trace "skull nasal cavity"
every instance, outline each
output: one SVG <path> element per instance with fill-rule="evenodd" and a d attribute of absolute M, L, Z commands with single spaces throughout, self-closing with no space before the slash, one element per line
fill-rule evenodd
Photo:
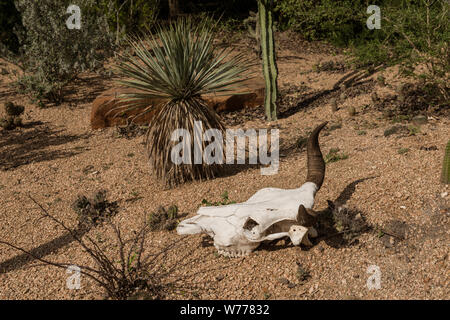
<path fill-rule="evenodd" d="M 250 231 L 251 230 L 256 226 L 259 224 L 254 220 L 252 218 L 248 218 L 243 227 L 245 229 Z"/>

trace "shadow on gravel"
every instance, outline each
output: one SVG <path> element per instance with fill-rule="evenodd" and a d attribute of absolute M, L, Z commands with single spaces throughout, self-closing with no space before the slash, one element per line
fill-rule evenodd
<path fill-rule="evenodd" d="M 354 181 L 346 186 L 339 196 L 333 201 L 328 200 L 328 208 L 325 209 L 319 212 L 318 226 L 317 229 L 319 236 L 314 242 L 316 244 L 323 241 L 333 248 L 339 248 L 348 247 L 356 244 L 359 242 L 358 237 L 362 234 L 371 230 L 372 228 L 366 221 L 364 213 L 356 208 L 349 208 L 344 204 L 351 198 L 355 191 L 358 184 L 367 180 L 376 178 L 378 176 L 371 176 L 373 177 L 362 178 Z"/>
<path fill-rule="evenodd" d="M 68 232 L 63 235 L 52 240 L 37 247 L 30 250 L 28 255 L 27 253 L 20 254 L 0 263 L 0 273 L 6 273 L 11 271 L 16 270 L 28 264 L 33 261 L 36 261 L 36 258 L 42 258 L 66 246 L 75 240 L 71 234 Z M 85 225 L 79 224 L 73 231 L 74 234 L 80 238 L 92 228 Z"/>
<path fill-rule="evenodd" d="M 62 145 L 81 139 L 89 138 L 89 134 L 76 135 L 68 134 L 63 134 L 64 130 L 57 130 L 51 129 L 39 122 L 25 123 L 23 128 L 9 131 L 4 130 L 0 131 L 0 170 L 8 170 L 22 166 L 26 164 L 71 157 L 87 149 L 83 147 L 77 147 L 67 148 Z M 62 147 L 55 149 L 58 146 Z"/>
<path fill-rule="evenodd" d="M 327 103 L 330 98 L 337 96 L 339 92 L 347 91 L 341 87 L 347 88 L 356 88 L 368 84 L 369 84 L 373 81 L 369 79 L 367 81 L 368 74 L 362 74 L 358 71 L 354 71 L 344 76 L 334 84 L 333 88 L 307 94 L 303 96 L 295 103 L 290 106 L 283 106 L 283 102 L 281 103 L 279 113 L 279 119 L 287 118 L 302 110 L 315 107 L 321 104 Z"/>
<path fill-rule="evenodd" d="M 107 200 L 105 190 L 98 190 L 91 198 L 81 195 L 73 202 L 72 207 L 78 217 L 78 224 L 74 229 L 70 229 L 59 222 L 46 211 L 38 204 L 45 213 L 42 217 L 49 218 L 55 222 L 63 226 L 66 231 L 64 234 L 56 238 L 28 251 L 0 239 L 0 244 L 8 246 L 20 251 L 23 253 L 0 263 L 0 274 L 12 271 L 18 269 L 34 260 L 39 260 L 52 253 L 53 253 L 75 241 L 79 241 L 82 237 L 94 227 L 100 224 L 117 213 L 118 207 L 117 202 L 112 202 Z M 36 203 L 35 200 L 31 199 Z"/>
<path fill-rule="evenodd" d="M 105 85 L 104 80 L 110 80 L 113 78 L 111 76 L 103 75 L 99 75 L 91 75 L 84 77 L 77 77 L 73 83 L 66 88 L 65 97 L 65 101 L 71 105 L 74 106 L 90 103 L 96 99 L 100 94 L 106 91 L 108 87 Z"/>

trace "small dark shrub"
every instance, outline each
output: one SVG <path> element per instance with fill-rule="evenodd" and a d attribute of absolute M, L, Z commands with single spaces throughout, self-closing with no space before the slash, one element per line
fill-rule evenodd
<path fill-rule="evenodd" d="M 337 231 L 341 238 L 344 244 L 351 244 L 362 234 L 370 230 L 371 228 L 364 216 L 359 210 L 350 208 L 344 205 L 336 205 L 332 202 L 328 201 L 329 208 L 327 209 L 325 214 L 320 217 L 321 221 L 321 228 Z"/>
<path fill-rule="evenodd" d="M 309 271 L 310 270 L 305 269 L 301 263 L 297 262 L 297 278 L 301 284 L 302 284 L 311 278 L 311 275 Z"/>
<path fill-rule="evenodd" d="M 161 206 L 158 208 L 156 212 L 150 214 L 149 221 L 149 226 L 152 231 L 161 230 L 165 230 L 170 231 L 176 228 L 178 221 L 178 208 L 175 204 L 167 208 L 167 210 Z"/>
<path fill-rule="evenodd" d="M 117 213 L 118 209 L 117 202 L 109 202 L 106 198 L 106 191 L 102 190 L 95 193 L 93 197 L 90 199 L 83 195 L 81 195 L 76 199 L 72 205 L 73 210 L 77 213 L 78 217 L 80 223 L 86 223 L 91 225 L 96 225 L 110 218 Z"/>
<path fill-rule="evenodd" d="M 406 126 L 400 125 L 396 125 L 389 128 L 384 131 L 384 136 L 387 137 L 394 134 L 399 133 L 406 133 L 408 130 Z"/>
<path fill-rule="evenodd" d="M 12 130 L 18 127 L 22 127 L 22 120 L 20 116 L 24 111 L 24 107 L 19 105 L 15 105 L 15 104 L 11 102 L 7 102 L 4 104 L 4 108 L 6 115 L 6 117 L 0 119 L 0 127 L 4 128 L 6 130 Z"/>
<path fill-rule="evenodd" d="M 5 111 L 7 115 L 13 116 L 17 116 L 21 115 L 24 111 L 24 107 L 19 105 L 16 105 L 12 102 L 6 102 L 4 106 L 5 106 Z"/>

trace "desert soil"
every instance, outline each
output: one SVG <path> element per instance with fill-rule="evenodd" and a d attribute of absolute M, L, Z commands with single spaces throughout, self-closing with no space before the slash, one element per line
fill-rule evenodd
<path fill-rule="evenodd" d="M 362 213 L 374 230 L 361 234 L 353 244 L 339 245 L 326 237 L 316 240 L 313 248 L 295 247 L 283 241 L 264 245 L 247 257 L 227 258 L 217 255 L 210 239 L 202 235 L 189 236 L 175 246 L 161 263 L 175 271 L 166 277 L 186 276 L 185 289 L 169 292 L 167 298 L 220 299 L 448 299 L 450 295 L 449 243 L 450 187 L 439 182 L 445 146 L 450 136 L 450 118 L 445 114 L 426 114 L 429 120 L 414 134 L 400 132 L 385 137 L 384 132 L 394 124 L 372 107 L 371 95 L 374 91 L 380 96 L 395 93 L 396 86 L 403 81 L 391 67 L 367 76 L 352 85 L 331 91 L 351 70 L 343 68 L 318 72 L 312 67 L 319 62 L 344 60 L 344 54 L 322 44 L 308 44 L 289 35 L 279 36 L 278 50 L 279 84 L 283 96 L 280 119 L 270 123 L 264 122 L 262 110 L 222 114 L 229 127 L 252 128 L 278 128 L 280 132 L 280 166 L 278 174 L 263 177 L 257 167 L 242 166 L 231 174 L 208 181 L 187 183 L 173 189 L 163 189 L 151 174 L 145 152 L 144 135 L 125 138 L 114 128 L 92 131 L 89 124 L 91 103 L 98 94 L 113 86 L 113 79 L 87 73 L 76 83 L 62 105 L 39 108 L 26 97 L 15 93 L 8 85 L 14 80 L 13 66 L 2 60 L 0 65 L 10 73 L 0 77 L 0 105 L 9 100 L 25 106 L 24 127 L 9 131 L 0 129 L 0 239 L 28 250 L 47 248 L 43 258 L 52 261 L 95 267 L 95 263 L 76 242 L 64 238 L 66 231 L 42 215 L 30 196 L 69 227 L 76 227 L 77 217 L 71 206 L 79 194 L 90 195 L 101 189 L 107 190 L 108 199 L 118 202 L 119 210 L 113 220 L 127 237 L 140 227 L 145 215 L 160 207 L 176 204 L 182 213 L 194 215 L 204 199 L 212 202 L 221 200 L 221 195 L 227 190 L 230 199 L 241 203 L 263 187 L 296 188 L 304 182 L 306 175 L 306 151 L 296 146 L 297 140 L 322 121 L 329 121 L 328 129 L 321 134 L 320 143 L 324 156 L 334 147 L 348 155 L 347 159 L 327 164 L 325 182 L 316 197 L 315 209 L 327 208 L 327 200 L 336 201 Z M 65 284 L 69 275 L 66 270 L 23 259 L 19 251 L 0 244 L 0 299 L 101 299 L 106 295 L 94 281 L 82 276 L 80 290 L 69 290 Z M 112 231 L 105 225 L 90 229 L 88 236 L 98 241 L 110 255 L 117 254 Z M 151 232 L 145 248 L 150 253 L 180 238 L 175 231 Z M 371 275 L 367 270 L 372 265 L 379 266 L 382 288 L 369 290 L 367 281 Z M 256 57 L 244 42 L 236 42 L 235 47 Z M 298 263 L 309 273 L 310 277 L 299 277 Z M 332 113 L 330 101 L 335 98 L 340 109 Z M 387 86 L 375 81 L 379 75 L 384 75 Z M 349 115 L 348 106 L 355 106 L 356 115 Z"/>

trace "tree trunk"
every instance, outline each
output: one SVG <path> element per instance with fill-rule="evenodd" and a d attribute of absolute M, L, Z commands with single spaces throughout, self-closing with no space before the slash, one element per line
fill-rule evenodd
<path fill-rule="evenodd" d="M 168 0 L 169 8 L 169 17 L 171 18 L 175 18 L 179 15 L 180 11 L 179 6 L 179 0 Z"/>

